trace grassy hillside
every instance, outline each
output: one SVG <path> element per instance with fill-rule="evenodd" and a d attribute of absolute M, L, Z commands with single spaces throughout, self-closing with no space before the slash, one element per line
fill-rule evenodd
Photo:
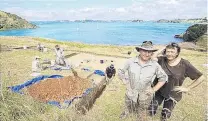
<path fill-rule="evenodd" d="M 0 58 L 1 85 L 0 100 L 0 120 L 3 121 L 118 121 L 120 113 L 123 111 L 125 87 L 118 78 L 117 75 L 111 84 L 109 84 L 103 94 L 96 101 L 92 109 L 85 115 L 79 115 L 75 113 L 75 110 L 73 105 L 66 109 L 60 109 L 56 107 L 36 101 L 28 95 L 21 95 L 13 93 L 6 88 L 6 87 L 23 83 L 27 80 L 31 79 L 31 62 L 36 54 L 42 58 L 54 59 L 54 54 L 53 49 L 46 53 L 42 53 L 35 50 L 27 50 L 23 50 L 1 51 Z M 1 46 L 17 47 L 22 47 L 23 45 L 32 46 L 36 46 L 40 42 L 49 48 L 54 48 L 55 45 L 58 44 L 68 50 L 92 52 L 100 54 L 111 55 L 119 55 L 124 56 L 127 51 L 131 50 L 135 47 L 127 46 L 119 46 L 97 45 L 91 45 L 78 43 L 64 42 L 39 38 L 27 37 L 0 37 L 0 42 Z M 183 98 L 177 105 L 171 117 L 170 121 L 201 121 L 205 120 L 205 115 L 207 103 L 207 82 L 205 81 L 196 88 L 190 91 L 190 94 L 184 94 Z M 207 63 L 206 58 L 207 57 L 205 52 L 201 52 L 189 50 L 182 50 L 181 56 L 188 60 L 206 76 L 207 74 L 207 66 L 203 65 Z M 47 70 L 42 73 L 48 75 L 52 74 L 56 74 L 67 75 L 71 72 L 67 71 L 61 71 Z M 152 118 L 148 117 L 150 121 L 159 121 L 159 116 L 160 112 L 158 111 L 157 115 Z M 126 119 L 125 121 L 135 121 L 137 117 L 133 116 Z M 189 78 L 185 80 L 185 86 L 192 82 Z M 67 54 L 71 52 L 67 51 L 64 53 Z M 112 89 L 116 89 L 113 92 Z M 161 106 L 160 109 L 161 112 Z"/>
<path fill-rule="evenodd" d="M 207 33 L 201 36 L 202 37 L 197 38 L 197 40 L 196 44 L 202 48 L 206 49 L 207 51 L 207 42 L 208 38 L 207 37 Z"/>
<path fill-rule="evenodd" d="M 9 13 L 2 11 L 0 11 L 0 30 L 16 29 L 29 28 L 36 28 L 37 26 L 30 23 L 24 19 L 14 14 Z"/>

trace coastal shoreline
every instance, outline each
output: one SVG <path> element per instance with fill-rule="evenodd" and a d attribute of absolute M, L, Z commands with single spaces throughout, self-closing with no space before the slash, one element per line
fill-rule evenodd
<path fill-rule="evenodd" d="M 120 47 L 123 48 L 135 48 L 137 46 L 141 45 L 141 43 L 138 43 L 138 45 L 119 45 L 103 44 L 91 44 L 82 42 L 70 41 L 65 41 L 59 40 L 48 38 L 39 37 L 25 36 L 0 36 L 0 40 L 5 39 L 17 39 L 17 40 L 22 38 L 23 39 L 33 40 L 37 41 L 41 43 L 42 41 L 45 45 L 48 41 L 48 43 L 55 43 L 65 45 L 83 46 L 83 47 L 87 46 L 92 47 L 99 47 L 106 48 L 104 47 L 109 48 L 109 47 L 116 48 Z M 178 43 L 180 47 L 181 46 L 182 49 L 194 50 L 199 51 L 205 51 L 207 50 L 196 45 L 196 43 L 192 42 L 175 42 Z M 155 47 L 159 49 L 160 48 L 165 46 L 168 44 L 155 44 L 153 43 Z M 1 42 L 0 44 L 2 44 Z M 28 46 L 30 46 L 29 44 Z"/>

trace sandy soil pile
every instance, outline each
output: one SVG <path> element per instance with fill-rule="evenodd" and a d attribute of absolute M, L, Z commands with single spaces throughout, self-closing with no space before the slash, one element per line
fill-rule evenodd
<path fill-rule="evenodd" d="M 29 87 L 28 86 L 28 91 L 31 96 L 36 99 L 41 101 L 42 102 L 52 101 L 63 102 L 66 100 L 70 100 L 74 98 L 76 96 L 81 96 L 86 89 L 90 87 L 90 81 L 86 79 L 81 78 L 77 76 L 70 76 L 66 77 L 58 79 L 49 79 L 43 80 L 40 82 Z"/>

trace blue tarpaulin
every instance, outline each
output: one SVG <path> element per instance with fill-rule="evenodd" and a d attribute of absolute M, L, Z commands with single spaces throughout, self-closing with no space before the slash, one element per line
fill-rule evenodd
<path fill-rule="evenodd" d="M 105 76 L 105 73 L 103 71 L 99 70 L 95 70 L 94 73 L 95 74 L 97 74 L 101 76 Z"/>
<path fill-rule="evenodd" d="M 89 71 L 91 70 L 88 68 L 83 68 L 80 70 Z"/>
<path fill-rule="evenodd" d="M 101 76 L 105 76 L 105 73 L 103 71 L 99 70 L 94 70 L 94 72 L 93 73 Z M 90 69 L 86 68 L 82 68 L 82 70 L 87 71 L 92 71 Z"/>
<path fill-rule="evenodd" d="M 30 86 L 41 81 L 42 80 L 49 78 L 61 78 L 64 76 L 58 75 L 53 75 L 49 76 L 43 75 L 44 76 L 40 76 L 27 81 L 25 83 L 18 85 L 9 87 L 13 92 L 23 94 L 23 92 L 21 92 L 22 89 L 26 87 Z M 83 96 L 88 94 L 92 89 L 93 88 L 88 88 L 81 96 L 77 96 L 70 100 L 65 100 L 63 106 L 58 102 L 54 101 L 48 101 L 48 104 L 56 105 L 57 107 L 62 108 L 66 108 L 72 103 L 74 99 L 83 97 Z"/>
<path fill-rule="evenodd" d="M 25 83 L 18 85 L 9 87 L 12 91 L 18 93 L 23 94 L 23 92 L 21 92 L 21 88 L 22 89 L 25 87 L 27 87 L 35 83 L 40 82 L 40 81 L 45 79 L 48 78 L 61 78 L 64 76 L 58 75 L 53 75 L 49 76 L 43 75 L 44 76 L 40 76 L 27 81 Z"/>

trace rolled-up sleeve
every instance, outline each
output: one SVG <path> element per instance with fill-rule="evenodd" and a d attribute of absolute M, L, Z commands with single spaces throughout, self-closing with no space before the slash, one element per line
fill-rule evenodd
<path fill-rule="evenodd" d="M 157 67 L 156 71 L 156 75 L 158 79 L 158 81 L 163 81 L 167 82 L 168 80 L 168 76 L 167 75 L 160 65 L 157 63 L 157 65 L 156 69 Z"/>
<path fill-rule="evenodd" d="M 123 65 L 125 66 L 121 69 L 119 69 L 118 74 L 118 76 L 120 80 L 125 81 L 125 82 L 123 83 L 128 83 L 126 81 L 128 81 L 128 78 L 125 77 L 125 73 L 129 68 L 130 64 L 130 60 L 129 60 Z"/>

